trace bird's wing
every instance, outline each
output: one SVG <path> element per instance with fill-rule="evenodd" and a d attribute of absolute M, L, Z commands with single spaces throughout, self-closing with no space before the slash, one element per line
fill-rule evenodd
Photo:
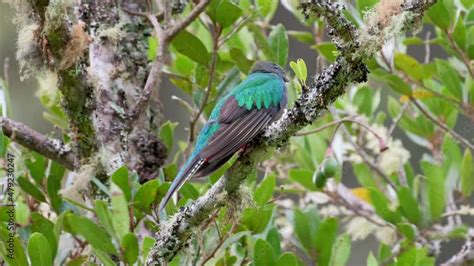
<path fill-rule="evenodd" d="M 272 106 L 268 108 L 263 108 L 259 110 L 255 108 L 249 110 L 244 107 L 239 107 L 237 101 L 231 96 L 224 105 L 218 120 L 221 125 L 219 129 L 213 136 L 207 145 L 200 153 L 200 158 L 205 158 L 207 162 L 211 163 L 228 157 L 232 155 L 236 152 L 244 145 L 251 141 L 258 133 L 272 122 L 280 111 L 280 106 Z"/>

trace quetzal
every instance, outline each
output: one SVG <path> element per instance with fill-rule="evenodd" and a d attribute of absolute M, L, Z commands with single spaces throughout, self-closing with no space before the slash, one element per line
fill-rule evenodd
<path fill-rule="evenodd" d="M 163 209 L 173 194 L 181 188 L 184 183 L 192 177 L 201 177 L 209 175 L 224 164 L 238 151 L 259 134 L 262 130 L 276 119 L 287 104 L 287 93 L 285 84 L 288 80 L 282 68 L 272 62 L 261 61 L 255 63 L 248 77 L 230 91 L 216 103 L 207 122 L 199 134 L 193 151 L 189 158 L 180 170 L 160 204 L 159 211 Z"/>

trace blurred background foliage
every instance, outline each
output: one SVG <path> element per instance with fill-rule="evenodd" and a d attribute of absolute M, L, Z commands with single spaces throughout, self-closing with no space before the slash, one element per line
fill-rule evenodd
<path fill-rule="evenodd" d="M 370 74 L 368 83 L 354 85 L 316 122 L 291 140 L 290 144 L 271 154 L 245 182 L 249 201 L 244 210 L 219 209 L 195 234 L 185 252 L 179 253 L 169 265 L 299 265 L 306 264 L 329 265 L 433 265 L 446 261 L 460 248 L 473 221 L 474 166 L 472 160 L 472 142 L 474 134 L 474 0 L 440 0 L 427 14 L 420 29 L 387 42 L 377 57 L 368 61 Z M 80 265 L 84 263 L 114 265 L 120 261 L 128 265 L 142 265 L 154 241 L 152 233 L 159 229 L 155 224 L 167 217 L 154 211 L 193 145 L 193 135 L 210 113 L 216 100 L 245 77 L 256 60 L 266 59 L 284 66 L 292 78 L 288 86 L 290 108 L 304 87 L 312 83 L 312 77 L 337 58 L 336 47 L 329 41 L 323 20 L 312 18 L 306 21 L 297 9 L 298 0 L 267 1 L 263 0 L 213 0 L 204 14 L 173 40 L 165 69 L 166 82 L 161 87 L 166 121 L 161 127 L 160 137 L 172 152 L 159 176 L 143 184 L 138 183 L 138 176 L 122 166 L 106 183 L 93 177 L 91 182 L 102 192 L 104 198 L 81 202 L 60 193 L 68 184 L 70 173 L 58 164 L 12 143 L 1 135 L 0 154 L 5 158 L 7 151 L 16 156 L 17 188 L 15 192 L 17 233 L 15 239 L 17 260 L 2 258 L 10 265 L 47 265 L 58 264 Z M 21 72 L 15 59 L 15 32 L 9 7 L 1 3 L 0 59 L 10 58 L 7 72 L 0 84 L 3 115 L 22 121 L 41 132 L 60 137 L 67 142 L 68 122 L 59 104 L 61 96 L 56 88 L 56 76 L 50 73 L 38 73 L 20 83 Z M 169 215 L 204 193 L 226 171 L 225 167 L 204 180 L 196 180 L 184 186 L 175 204 L 169 204 L 166 210 Z M 390 16 L 393 5 L 377 6 L 378 0 L 343 1 L 347 8 L 344 13 L 357 27 L 364 27 L 364 17 L 375 11 Z M 148 41 L 148 60 L 153 61 L 159 40 L 152 36 Z M 6 254 L 7 231 L 1 226 L 0 253 Z M 6 223 L 8 217 L 1 211 L 0 222 Z M 201 106 L 204 114 L 195 117 Z"/>

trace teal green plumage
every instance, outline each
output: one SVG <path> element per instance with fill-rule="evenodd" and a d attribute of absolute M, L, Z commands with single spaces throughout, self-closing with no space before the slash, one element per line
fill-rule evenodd
<path fill-rule="evenodd" d="M 218 169 L 240 149 L 253 139 L 264 128 L 272 122 L 286 105 L 287 98 L 285 85 L 286 77 L 282 69 L 273 63 L 265 62 L 257 62 L 248 77 L 218 101 L 210 115 L 208 121 L 201 131 L 197 138 L 195 147 L 187 162 L 183 165 L 167 193 L 160 204 L 160 210 L 164 207 L 172 195 L 176 191 L 190 178 L 194 176 L 199 177 L 207 175 Z"/>

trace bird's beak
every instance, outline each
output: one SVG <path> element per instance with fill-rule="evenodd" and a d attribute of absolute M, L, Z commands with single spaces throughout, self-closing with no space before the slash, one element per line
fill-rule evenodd
<path fill-rule="evenodd" d="M 287 82 L 289 82 L 289 80 L 286 75 L 284 75 L 282 76 L 284 81 Z"/>

